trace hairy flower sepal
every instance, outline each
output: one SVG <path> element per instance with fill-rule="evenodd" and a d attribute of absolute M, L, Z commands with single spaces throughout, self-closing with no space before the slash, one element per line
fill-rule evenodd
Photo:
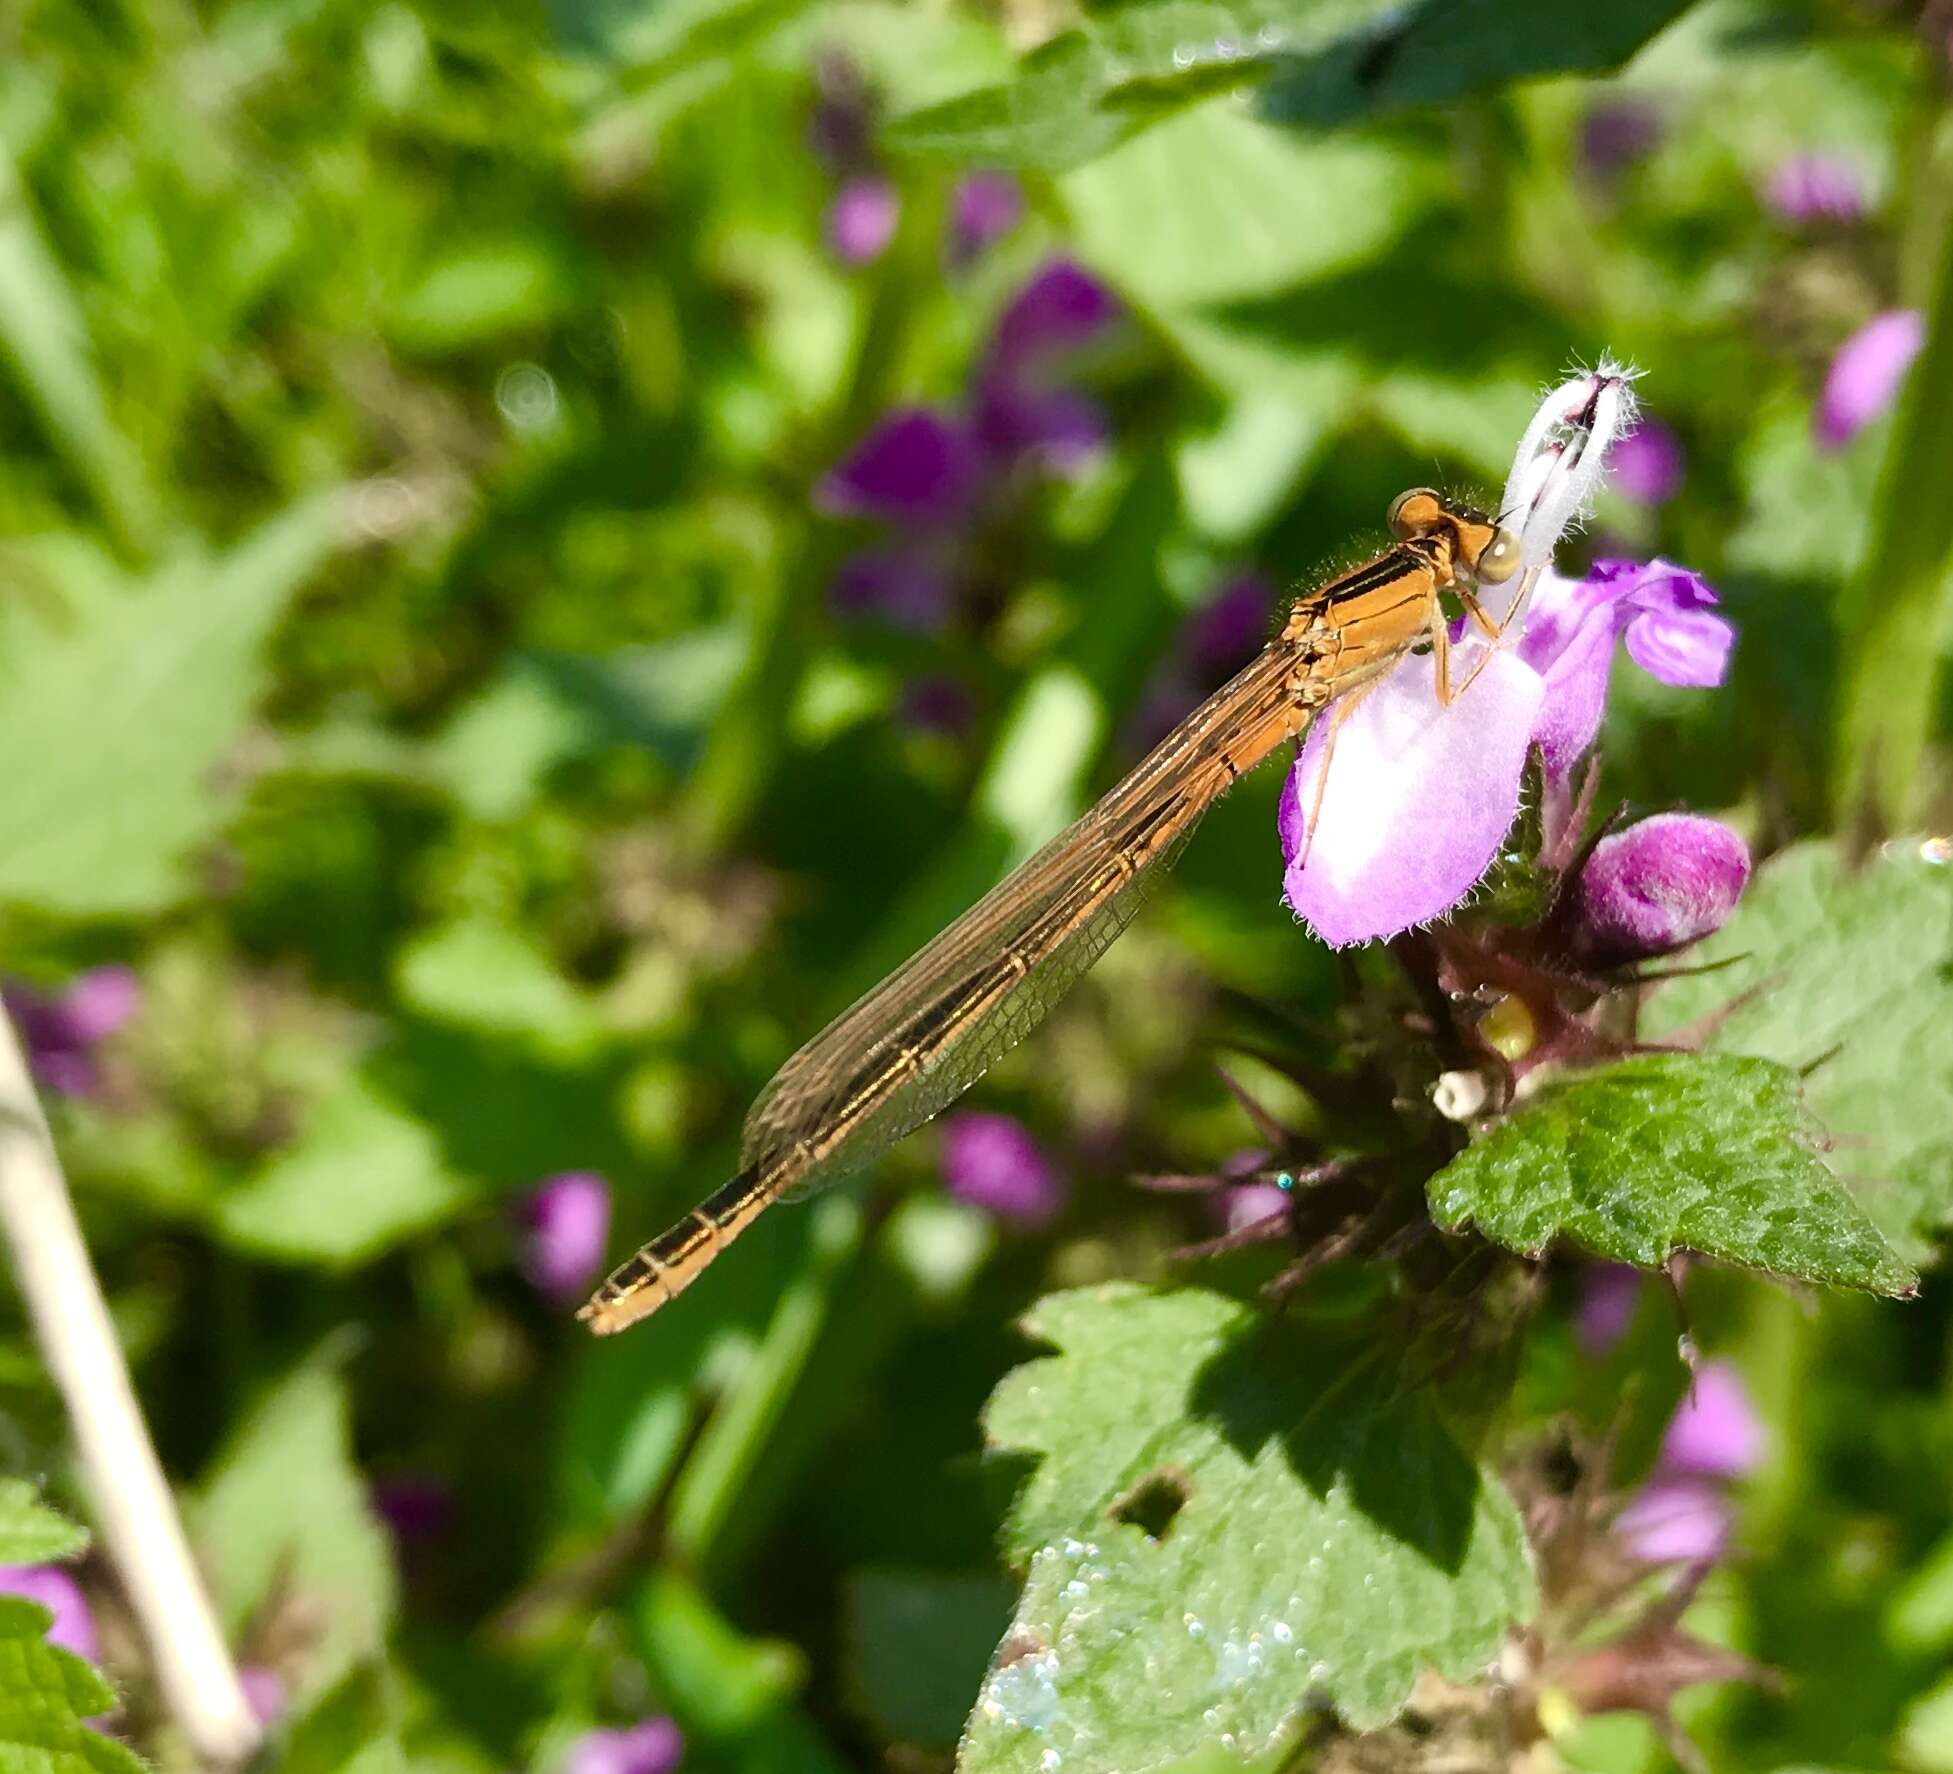
<path fill-rule="evenodd" d="M 1429 660 L 1409 659 L 1352 707 L 1331 711 L 1309 736 L 1285 787 L 1278 816 L 1288 905 L 1333 947 L 1389 937 L 1442 916 L 1462 902 L 1494 862 L 1518 812 L 1527 756 L 1538 746 L 1550 797 L 1564 797 L 1572 769 L 1598 733 L 1617 640 L 1639 667 L 1670 685 L 1708 686 L 1723 680 L 1734 632 L 1713 610 L 1716 595 L 1699 577 L 1660 561 L 1642 565 L 1608 561 L 1582 581 L 1543 573 L 1520 634 L 1486 650 L 1454 649 L 1452 668 L 1470 681 L 1445 703 Z"/>

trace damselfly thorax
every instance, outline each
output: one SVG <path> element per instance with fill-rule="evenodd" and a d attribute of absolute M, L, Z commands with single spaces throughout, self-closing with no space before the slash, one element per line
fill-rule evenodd
<path fill-rule="evenodd" d="M 1302 738 L 1325 706 L 1344 706 L 1424 641 L 1431 645 L 1442 698 L 1450 696 L 1446 592 L 1490 635 L 1498 631 L 1474 597 L 1476 586 L 1507 581 L 1520 564 L 1519 543 L 1493 519 L 1422 487 L 1399 495 L 1387 513 L 1396 543 L 1377 557 L 1295 597 L 1279 633 L 1253 662 L 1198 707 L 1107 795 L 789 1059 L 757 1098 L 744 1126 L 738 1176 L 615 1270 L 578 1314 L 599 1334 L 616 1333 L 674 1298 L 771 1203 L 861 1169 L 964 1093 L 998 1057 L 1022 1040 L 1131 921 L 1143 895 L 1210 805 L 1283 742 Z"/>

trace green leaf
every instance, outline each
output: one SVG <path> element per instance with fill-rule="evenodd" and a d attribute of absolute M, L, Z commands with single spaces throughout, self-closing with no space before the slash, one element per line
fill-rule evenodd
<path fill-rule="evenodd" d="M 1262 96 L 1262 111 L 1272 119 L 1319 128 L 1343 126 L 1421 105 L 1451 101 L 1502 82 L 1545 75 L 1613 70 L 1690 5 L 1693 0 L 1611 0 L 1603 6 L 1567 6 L 1563 0 L 1425 0 L 1394 10 L 1363 36 L 1345 39 L 1279 75 Z"/>
<path fill-rule="evenodd" d="M 1607 7 L 1567 7 L 1562 0 L 1427 0 L 1406 7 L 1367 0 L 1156 0 L 1107 12 L 1028 57 L 1015 81 L 979 89 L 897 119 L 885 135 L 893 147 L 993 164 L 1059 170 L 1078 166 L 1198 100 L 1273 80 L 1260 104 L 1270 120 L 1318 127 L 1340 126 L 1418 105 L 1448 101 L 1513 78 L 1614 67 L 1684 9 L 1690 0 L 1623 0 Z"/>
<path fill-rule="evenodd" d="M 119 1700 L 106 1681 L 79 1657 L 44 1640 L 53 1615 L 44 1607 L 19 1597 L 0 1596 L 0 1774 L 142 1774 L 143 1765 L 130 1751 L 83 1722 L 115 1710 Z"/>
<path fill-rule="evenodd" d="M 1001 166 L 1058 170 L 1078 166 L 1199 99 L 1265 80 L 1280 54 L 1325 50 L 1339 41 L 1365 40 L 1372 25 L 1392 10 L 1383 0 L 1277 0 L 1275 4 L 1225 4 L 1215 0 L 1156 0 L 1104 14 L 1087 28 L 1058 38 L 1027 58 L 1015 80 L 981 89 L 897 118 L 883 134 L 891 147 Z"/>
<path fill-rule="evenodd" d="M 37 414 L 50 441 L 86 487 L 124 546 L 141 549 L 151 541 L 157 518 L 156 492 L 137 447 L 114 423 L 94 361 L 80 302 L 30 209 L 12 161 L 0 147 L 0 355 Z"/>
<path fill-rule="evenodd" d="M 0 806 L 0 901 L 25 902 L 80 916 L 128 915 L 159 909 L 185 892 L 184 854 L 219 830 L 227 798 L 213 790 L 212 776 L 261 694 L 261 643 L 292 597 L 338 545 L 344 530 L 342 500 L 328 492 L 287 509 L 222 556 L 186 551 L 141 583 L 127 583 L 104 555 L 69 537 L 19 547 L 18 558 L 45 595 L 9 599 L 0 610 L 0 756 L 36 759 L 35 769 L 15 772 Z"/>
<path fill-rule="evenodd" d="M 1447 1426 L 1437 1385 L 1407 1373 L 1404 1351 L 1384 1327 L 1275 1318 L 1213 1291 L 1191 1288 L 1160 1294 L 1117 1284 L 1045 1298 L 1026 1327 L 1061 1351 L 1010 1374 L 991 1399 L 985 1427 L 995 1447 L 1041 1457 L 1005 1524 L 1006 1550 L 1029 1567 L 1025 1591 L 969 1722 L 959 1766 L 972 1774 L 1049 1768 L 1146 1774 L 1218 1741 L 1246 1757 L 1292 1741 L 1311 1702 L 1327 1701 L 1360 1728 L 1391 1718 L 1423 1667 L 1468 1680 L 1493 1657 L 1510 1622 L 1533 1607 L 1533 1586 L 1520 1517 L 1494 1475 L 1469 1456 Z"/>
<path fill-rule="evenodd" d="M 216 1210 L 217 1227 L 228 1241 L 270 1258 L 337 1268 L 354 1268 L 400 1240 L 442 1221 L 469 1197 L 469 1185 L 450 1170 L 436 1133 L 364 1075 L 355 1073 L 311 1108 L 298 1141 L 221 1199 Z"/>
<path fill-rule="evenodd" d="M 1717 971 L 1665 984 L 1644 1011 L 1643 1031 L 1658 1039 L 1729 1009 L 1707 1038 L 1711 1051 L 1761 1056 L 1810 1073 L 1805 1088 L 1811 1106 L 1838 1143 L 1830 1159 L 1883 1232 L 1910 1260 L 1923 1260 L 1934 1232 L 1953 1223 L 1953 872 L 1929 848 L 1893 845 L 1854 874 L 1843 868 L 1830 844 L 1813 842 L 1782 852 L 1759 869 L 1735 915 L 1716 935 L 1690 952 L 1691 961 L 1728 963 Z"/>
<path fill-rule="evenodd" d="M 1796 1073 L 1771 1061 L 1675 1053 L 1638 1056 L 1557 1081 L 1442 1169 L 1427 1186 L 1433 1216 L 1450 1229 L 1473 1223 L 1490 1239 L 1532 1256 L 1563 1235 L 1598 1255 L 1650 1268 L 1687 1249 L 1784 1276 L 1896 1295 L 1911 1292 L 1917 1281 L 1816 1153 L 1822 1133 L 1804 1105 Z"/>
<path fill-rule="evenodd" d="M 333 1686 L 359 1661 L 379 1654 L 396 1604 L 394 1567 L 388 1537 L 369 1509 L 365 1482 L 353 1460 L 347 1383 L 327 1360 L 315 1358 L 296 1367 L 235 1430 L 195 1498 L 192 1519 L 226 1630 L 234 1640 L 267 1606 L 289 1606 L 309 1633 L 299 1692 L 309 1698 Z"/>
<path fill-rule="evenodd" d="M 0 1479 L 0 1565 L 29 1565 L 72 1559 L 86 1549 L 90 1538 L 86 1530 L 44 1505 L 33 1483 L 20 1479 Z"/>
<path fill-rule="evenodd" d="M 481 918 L 450 923 L 407 944 L 398 956 L 396 985 L 402 1003 L 428 1016 L 493 1035 L 517 1036 L 532 1041 L 543 1051 L 568 1058 L 585 1053 L 602 1041 L 605 1029 L 597 1008 L 557 969 L 547 954 L 522 932 Z"/>

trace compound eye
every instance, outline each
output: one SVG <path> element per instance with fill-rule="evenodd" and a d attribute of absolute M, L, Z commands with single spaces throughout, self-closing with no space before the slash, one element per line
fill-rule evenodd
<path fill-rule="evenodd" d="M 1482 583 L 1499 584 L 1511 578 L 1521 564 L 1521 542 L 1509 531 L 1500 528 L 1480 553 L 1473 569 L 1474 577 Z"/>
<path fill-rule="evenodd" d="M 1434 489 L 1419 487 L 1402 492 L 1391 502 L 1386 515 L 1386 524 L 1393 534 L 1401 540 L 1428 533 L 1444 515 L 1441 496 Z"/>

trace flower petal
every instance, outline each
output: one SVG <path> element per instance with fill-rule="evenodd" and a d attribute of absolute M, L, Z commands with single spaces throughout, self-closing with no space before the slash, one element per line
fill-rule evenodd
<path fill-rule="evenodd" d="M 1608 466 L 1618 492 L 1631 501 L 1650 506 L 1666 503 L 1681 489 L 1686 465 L 1680 439 L 1667 424 L 1644 414 L 1637 426 L 1613 445 Z"/>
<path fill-rule="evenodd" d="M 1604 712 L 1616 637 L 1612 611 L 1604 604 L 1591 610 L 1587 619 L 1543 672 L 1542 697 L 1533 734 L 1549 778 L 1563 782 L 1596 738 Z"/>
<path fill-rule="evenodd" d="M 1842 344 L 1829 367 L 1815 423 L 1818 444 L 1824 449 L 1840 449 L 1892 404 L 1924 339 L 1924 316 L 1913 310 L 1891 310 L 1874 317 Z"/>
<path fill-rule="evenodd" d="M 1658 1476 L 1638 1491 L 1615 1518 L 1615 1533 L 1635 1556 L 1649 1563 L 1697 1564 L 1717 1561 L 1728 1547 L 1734 1509 L 1718 1485 L 1698 1478 Z"/>
<path fill-rule="evenodd" d="M 1693 1385 L 1670 1420 L 1661 1445 L 1660 1468 L 1668 1473 L 1728 1479 L 1741 1477 L 1757 1468 L 1765 1453 L 1765 1431 L 1737 1369 L 1725 1361 L 1706 1362 L 1693 1376 Z"/>
<path fill-rule="evenodd" d="M 993 1112 L 966 1111 L 943 1123 L 940 1163 L 945 1184 L 953 1194 L 1005 1222 L 1026 1228 L 1039 1226 L 1054 1218 L 1064 1205 L 1065 1183 L 1026 1128 L 1011 1117 Z"/>
<path fill-rule="evenodd" d="M 951 263 L 960 267 L 969 265 L 986 247 L 1019 225 L 1025 207 L 1022 187 L 1010 173 L 979 170 L 966 175 L 957 185 L 952 198 L 949 231 L 949 256 Z"/>
<path fill-rule="evenodd" d="M 1677 687 L 1714 687 L 1724 681 L 1735 638 L 1734 628 L 1725 618 L 1706 612 L 1672 612 L 1650 611 L 1635 615 L 1626 626 L 1625 646 L 1634 663 L 1660 681 Z"/>
<path fill-rule="evenodd" d="M 990 372 L 1014 380 L 1038 373 L 1054 355 L 1086 343 L 1118 316 L 1119 303 L 1105 285 L 1074 261 L 1059 256 L 1045 264 L 1018 293 L 1000 316 L 990 346 L 986 367 Z"/>
<path fill-rule="evenodd" d="M 838 515 L 875 517 L 906 525 L 944 525 L 956 522 L 968 512 L 976 492 L 979 465 L 972 439 L 956 419 L 928 407 L 899 408 L 888 412 L 820 486 L 818 497 L 823 509 Z"/>
<path fill-rule="evenodd" d="M 931 633 L 946 623 L 954 603 L 955 587 L 945 567 L 922 547 L 903 546 L 859 552 L 842 562 L 829 586 L 829 601 L 838 616 L 877 616 L 896 627 L 919 633 Z"/>
<path fill-rule="evenodd" d="M 1333 947 L 1396 934 L 1446 913 L 1466 896 L 1493 861 L 1517 811 L 1521 776 L 1542 696 L 1541 676 L 1508 651 L 1493 652 L 1470 689 L 1444 708 L 1438 705 L 1430 662 L 1411 660 L 1340 716 L 1334 708 L 1317 723 L 1285 786 L 1278 820 L 1285 862 L 1284 894 L 1291 908 Z M 1308 829 L 1333 729 L 1336 738 L 1312 836 Z"/>

